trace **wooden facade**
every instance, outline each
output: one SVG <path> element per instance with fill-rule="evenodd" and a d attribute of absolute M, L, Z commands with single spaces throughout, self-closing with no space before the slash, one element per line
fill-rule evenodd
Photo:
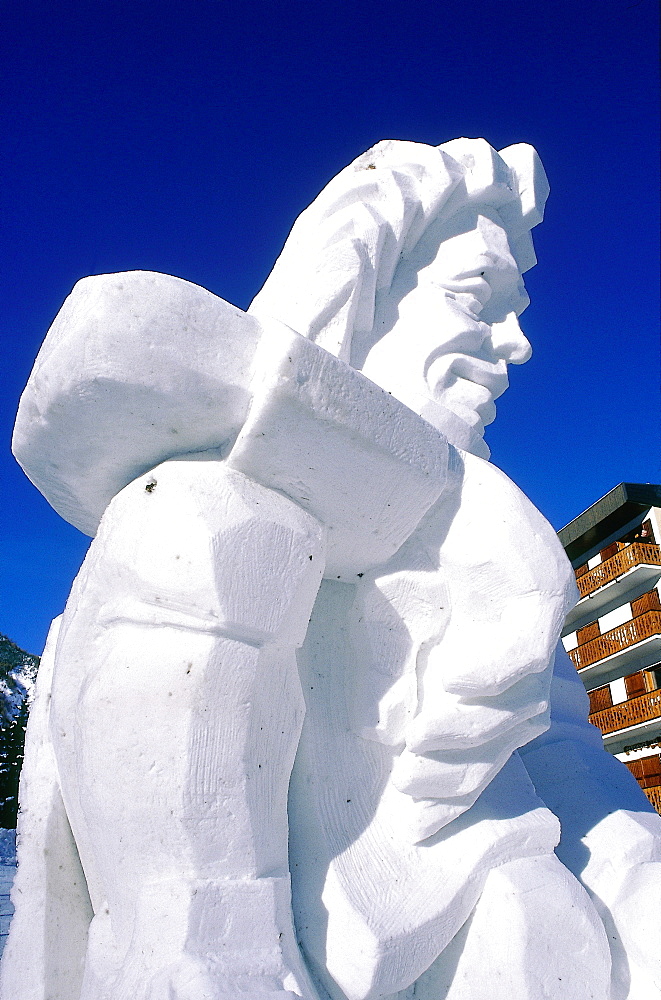
<path fill-rule="evenodd" d="M 631 570 L 638 565 L 644 565 L 661 566 L 661 549 L 660 545 L 636 542 L 622 546 L 604 560 L 592 569 L 588 569 L 587 564 L 578 568 L 575 572 L 578 587 L 581 598 L 585 597 Z"/>
<path fill-rule="evenodd" d="M 621 483 L 562 529 L 558 535 L 572 563 L 581 600 L 566 623 L 568 653 L 588 688 L 595 677 L 597 686 L 588 691 L 590 721 L 602 731 L 608 748 L 626 764 L 657 811 L 661 812 L 661 596 L 661 485 Z M 641 594 L 642 587 L 651 588 Z"/>

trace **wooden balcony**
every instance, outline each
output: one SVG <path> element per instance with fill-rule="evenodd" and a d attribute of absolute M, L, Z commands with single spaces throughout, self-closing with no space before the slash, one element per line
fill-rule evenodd
<path fill-rule="evenodd" d="M 621 549 L 609 558 L 577 578 L 577 584 L 581 598 L 585 597 L 631 570 L 639 565 L 661 566 L 661 547 L 654 544 L 634 542 Z"/>
<path fill-rule="evenodd" d="M 661 719 L 661 689 L 628 700 L 589 715 L 589 719 L 591 723 L 599 728 L 604 735 L 656 719 Z"/>
<path fill-rule="evenodd" d="M 590 640 L 570 651 L 569 654 L 577 669 L 580 670 L 654 636 L 661 636 L 661 610 L 650 610 L 607 632 Z"/>

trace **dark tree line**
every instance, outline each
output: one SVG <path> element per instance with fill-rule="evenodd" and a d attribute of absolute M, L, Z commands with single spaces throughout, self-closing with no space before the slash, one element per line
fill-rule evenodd
<path fill-rule="evenodd" d="M 5 723 L 0 731 L 0 828 L 12 829 L 16 827 L 18 804 L 18 788 L 24 752 L 25 734 L 28 717 L 28 702 L 24 699 L 16 714 L 9 723 Z"/>
<path fill-rule="evenodd" d="M 36 676 L 40 658 L 27 653 L 5 636 L 0 634 L 0 828 L 12 829 L 16 827 L 18 804 L 18 788 L 24 752 L 25 734 L 29 710 L 27 687 Z"/>

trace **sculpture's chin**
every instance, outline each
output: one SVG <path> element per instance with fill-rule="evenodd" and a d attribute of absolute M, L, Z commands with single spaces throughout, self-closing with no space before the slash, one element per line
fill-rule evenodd
<path fill-rule="evenodd" d="M 484 426 L 480 420 L 474 428 L 455 413 L 436 401 L 427 400 L 417 409 L 421 416 L 445 435 L 451 445 L 486 460 L 490 459 L 490 450 L 483 437 Z"/>

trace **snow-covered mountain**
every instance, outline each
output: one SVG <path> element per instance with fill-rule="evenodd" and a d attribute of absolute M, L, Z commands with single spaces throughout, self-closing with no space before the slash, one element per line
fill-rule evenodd
<path fill-rule="evenodd" d="M 9 725 L 19 712 L 25 701 L 30 705 L 32 699 L 39 662 L 39 656 L 27 653 L 5 635 L 0 634 L 0 727 L 4 728 Z"/>

